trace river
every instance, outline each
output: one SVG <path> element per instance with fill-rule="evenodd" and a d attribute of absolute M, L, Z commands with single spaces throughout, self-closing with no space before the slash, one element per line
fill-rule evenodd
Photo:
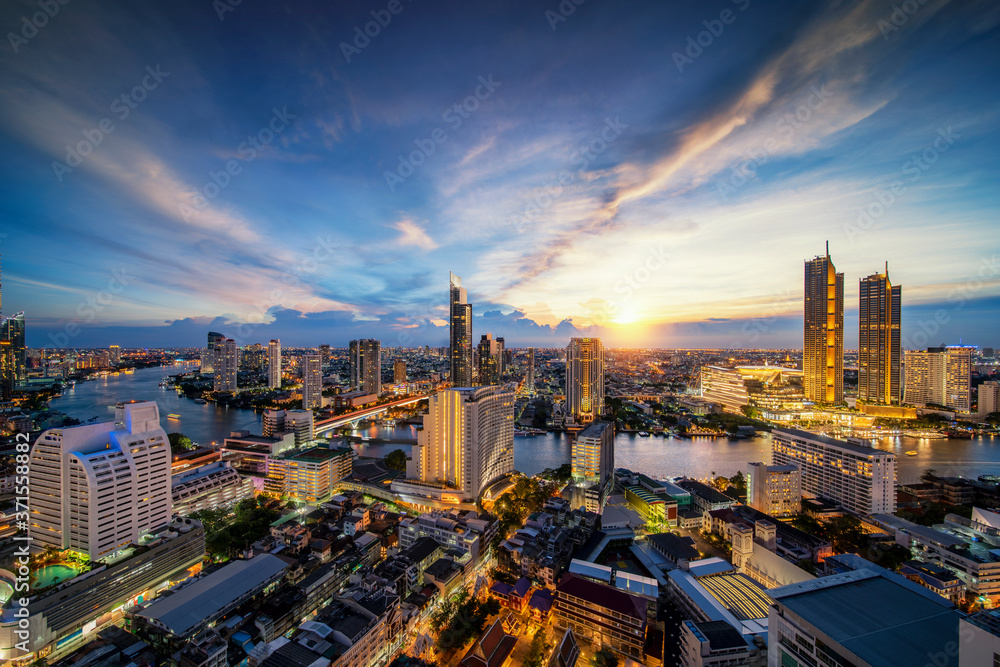
<path fill-rule="evenodd" d="M 100 422 L 110 420 L 113 416 L 107 407 L 126 400 L 156 400 L 160 406 L 161 422 L 168 432 L 181 432 L 200 443 L 220 443 L 231 431 L 261 432 L 261 415 L 252 411 L 219 407 L 214 404 L 199 405 L 178 395 L 174 389 L 157 386 L 163 376 L 189 370 L 195 366 L 151 368 L 78 384 L 65 390 L 62 396 L 51 401 L 52 408 L 84 422 L 96 416 Z M 768 435 L 749 440 L 732 440 L 725 438 L 702 438 L 682 439 L 619 433 L 615 439 L 615 465 L 646 473 L 654 477 L 683 475 L 705 477 L 713 473 L 731 476 L 751 461 L 770 462 L 770 440 Z M 897 478 L 900 483 L 915 482 L 926 468 L 934 468 L 938 475 L 975 477 L 981 474 L 1000 474 L 1000 440 L 993 438 L 965 440 L 959 439 L 919 439 L 906 436 L 876 440 L 875 447 L 897 453 Z M 547 433 L 539 436 L 515 437 L 515 469 L 531 475 L 570 461 L 571 438 L 565 433 Z M 370 427 L 348 432 L 366 441 L 352 446 L 361 456 L 382 457 L 394 449 L 408 450 L 417 437 L 414 426 Z M 905 451 L 917 451 L 916 456 L 906 456 Z M 167 418 L 172 413 L 180 418 Z"/>

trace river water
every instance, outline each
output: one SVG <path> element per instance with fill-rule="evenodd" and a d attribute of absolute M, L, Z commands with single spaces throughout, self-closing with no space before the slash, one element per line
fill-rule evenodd
<path fill-rule="evenodd" d="M 231 431 L 245 430 L 261 433 L 261 415 L 252 411 L 219 407 L 214 404 L 199 405 L 178 395 L 173 389 L 157 386 L 163 376 L 189 370 L 195 366 L 175 366 L 167 369 L 150 368 L 75 385 L 51 402 L 52 408 L 84 422 L 96 416 L 99 421 L 110 421 L 114 412 L 107 407 L 126 400 L 156 400 L 160 406 L 161 422 L 168 432 L 182 432 L 201 444 L 220 443 Z M 704 478 L 712 473 L 731 476 L 751 461 L 770 462 L 770 436 L 747 440 L 732 440 L 725 438 L 700 438 L 682 439 L 619 433 L 615 439 L 615 465 L 642 472 L 655 477 L 685 475 Z M 897 454 L 898 482 L 915 482 L 926 468 L 934 468 L 938 475 L 975 477 L 981 474 L 1000 474 L 1000 439 L 923 439 L 897 437 L 878 440 L 874 446 Z M 515 437 L 515 468 L 528 475 L 547 469 L 570 461 L 571 438 L 565 433 L 548 433 L 539 436 Z M 363 440 L 353 448 L 362 456 L 382 457 L 394 449 L 410 450 L 408 443 L 416 442 L 416 428 L 412 426 L 372 427 L 346 432 Z M 915 456 L 904 455 L 908 451 L 917 451 Z M 172 413 L 180 418 L 167 418 Z"/>

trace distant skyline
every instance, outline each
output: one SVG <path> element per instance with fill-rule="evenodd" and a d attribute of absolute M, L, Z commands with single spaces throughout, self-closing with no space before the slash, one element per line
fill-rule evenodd
<path fill-rule="evenodd" d="M 512 347 L 564 347 L 572 336 L 600 336 L 607 347 L 802 347 L 803 262 L 823 253 L 825 241 L 844 280 L 845 349 L 858 347 L 858 280 L 887 266 L 893 283 L 902 286 L 902 339 L 907 350 L 960 342 L 999 348 L 1000 278 L 1000 94 L 992 65 L 1000 55 L 1000 5 L 930 0 L 901 18 L 884 1 L 784 3 L 762 1 L 613 3 L 589 0 L 564 17 L 559 2 L 402 4 L 386 21 L 385 2 L 333 6 L 319 2 L 242 3 L 219 15 L 212 3 L 181 0 L 170 4 L 69 3 L 31 37 L 9 38 L 0 53 L 0 246 L 4 314 L 26 311 L 28 347 L 195 347 L 214 329 L 246 344 L 280 338 L 284 347 L 348 344 L 350 339 L 377 338 L 384 346 L 448 345 L 448 271 L 461 275 L 473 308 L 473 339 L 489 331 Z M 0 27 L 17 36 L 36 2 L 16 0 L 0 8 Z"/>

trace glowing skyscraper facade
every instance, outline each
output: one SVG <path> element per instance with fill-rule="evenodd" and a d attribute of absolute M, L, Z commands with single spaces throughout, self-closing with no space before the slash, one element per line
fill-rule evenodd
<path fill-rule="evenodd" d="M 859 367 L 858 398 L 865 403 L 891 405 L 900 403 L 901 384 L 900 377 L 901 344 L 900 337 L 901 286 L 891 284 L 886 264 L 886 272 L 873 274 L 860 280 L 859 340 L 858 363 Z"/>
<path fill-rule="evenodd" d="M 282 357 L 280 340 L 276 339 L 271 339 L 268 345 L 268 384 L 269 388 L 274 389 L 280 388 L 282 383 Z"/>
<path fill-rule="evenodd" d="M 451 383 L 453 387 L 470 387 L 473 383 L 472 317 L 472 307 L 467 302 L 467 292 L 462 286 L 460 277 L 452 273 L 450 277 L 450 353 Z"/>
<path fill-rule="evenodd" d="M 572 338 L 567 348 L 566 357 L 566 399 L 567 413 L 578 423 L 588 423 L 600 417 L 604 409 L 604 350 L 600 338 Z"/>
<path fill-rule="evenodd" d="M 827 254 L 805 262 L 803 364 L 803 388 L 807 399 L 822 403 L 839 404 L 843 402 L 844 288 L 844 273 L 837 273 L 829 254 L 829 248 L 827 244 Z"/>

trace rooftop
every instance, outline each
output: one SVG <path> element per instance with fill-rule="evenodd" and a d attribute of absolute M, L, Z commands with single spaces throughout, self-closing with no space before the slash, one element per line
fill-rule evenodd
<path fill-rule="evenodd" d="M 710 621 L 698 623 L 687 619 L 684 623 L 690 628 L 699 640 L 708 642 L 711 649 L 716 651 L 746 647 L 747 643 L 739 631 L 725 621 Z"/>
<path fill-rule="evenodd" d="M 643 600 L 606 585 L 593 582 L 570 573 L 563 575 L 557 587 L 557 599 L 565 595 L 570 595 L 630 617 L 642 620 L 646 617 L 646 605 Z"/>
<path fill-rule="evenodd" d="M 782 428 L 774 428 L 771 435 L 784 435 L 788 437 L 807 439 L 828 446 L 866 456 L 878 456 L 891 457 L 895 458 L 895 454 L 870 447 L 856 444 L 830 437 L 825 435 L 812 433 L 796 429 Z"/>

